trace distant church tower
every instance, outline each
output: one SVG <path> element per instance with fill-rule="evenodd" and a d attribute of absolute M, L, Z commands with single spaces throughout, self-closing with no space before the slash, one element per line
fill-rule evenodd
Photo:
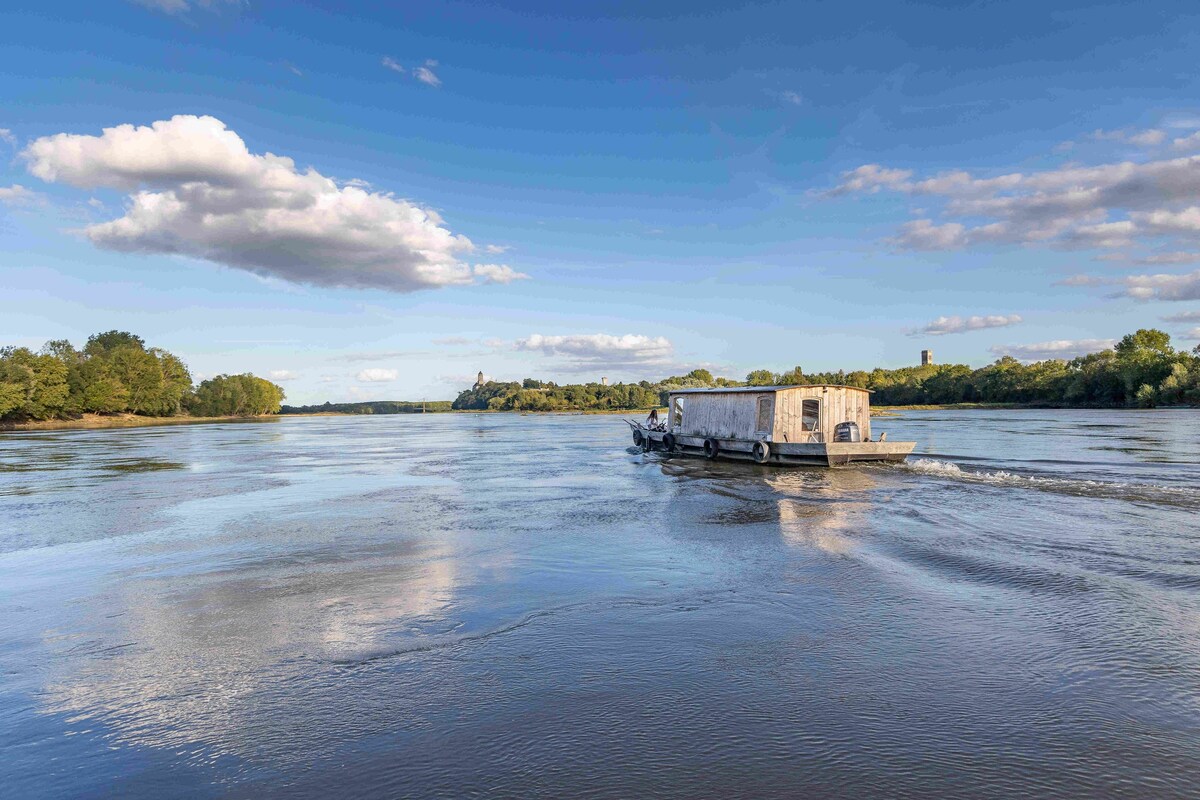
<path fill-rule="evenodd" d="M 482 388 L 485 384 L 485 377 L 483 372 L 479 370 L 476 382 L 472 388 L 476 390 Z"/>
<path fill-rule="evenodd" d="M 929 366 L 934 364 L 932 349 L 921 350 L 921 366 Z"/>

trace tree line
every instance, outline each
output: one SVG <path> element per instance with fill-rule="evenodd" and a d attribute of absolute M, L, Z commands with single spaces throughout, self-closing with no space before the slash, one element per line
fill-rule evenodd
<path fill-rule="evenodd" d="M 106 414 L 129 413 L 147 416 L 249 416 L 279 412 L 284 393 L 280 386 L 252 375 L 219 375 L 194 386 L 191 372 L 178 357 L 160 348 L 146 346 L 144 339 L 131 333 L 114 330 L 90 336 L 83 348 L 78 350 L 67 340 L 50 340 L 38 353 L 24 347 L 0 347 L 0 422 L 76 418 L 85 413 Z"/>
<path fill-rule="evenodd" d="M 360 415 L 377 414 L 437 413 L 450 411 L 452 403 L 446 399 L 437 401 L 370 401 L 347 403 L 336 403 L 326 402 L 322 404 L 299 406 L 283 405 L 279 414 L 303 414 L 326 413 Z"/>
<path fill-rule="evenodd" d="M 687 388 L 820 384 L 840 384 L 873 390 L 872 402 L 877 405 L 935 405 L 963 403 L 989 403 L 1103 407 L 1152 407 L 1160 405 L 1200 404 L 1200 346 L 1190 352 L 1173 348 L 1168 333 L 1151 328 L 1126 335 L 1113 348 L 1070 360 L 1050 359 L 1027 364 L 1008 355 L 978 370 L 962 363 L 885 369 L 806 373 L 799 367 L 779 373 L 766 369 L 753 370 L 742 381 L 714 376 L 704 368 L 658 381 L 608 385 L 596 383 L 561 385 L 529 378 L 521 382 L 493 382 L 460 393 L 451 408 L 458 410 L 531 411 L 586 410 L 632 410 L 664 405 L 670 391 Z"/>

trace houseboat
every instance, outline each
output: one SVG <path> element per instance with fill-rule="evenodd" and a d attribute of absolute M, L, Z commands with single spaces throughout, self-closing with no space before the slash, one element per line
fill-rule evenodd
<path fill-rule="evenodd" d="M 885 434 L 872 438 L 869 390 L 841 385 L 805 385 L 678 390 L 669 394 L 667 419 L 654 426 L 630 421 L 634 444 L 646 449 L 706 457 L 751 460 L 760 464 L 841 466 L 852 463 L 878 461 L 903 462 L 914 449 L 916 442 L 888 441 Z"/>

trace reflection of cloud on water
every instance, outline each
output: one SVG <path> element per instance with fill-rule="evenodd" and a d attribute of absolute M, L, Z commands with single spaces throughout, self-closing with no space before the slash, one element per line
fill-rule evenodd
<path fill-rule="evenodd" d="M 415 650 L 451 640 L 461 626 L 458 587 L 481 577 L 474 572 L 503 568 L 504 557 L 476 555 L 465 575 L 460 554 L 447 544 L 416 538 L 339 546 L 341 537 L 320 534 L 314 527 L 297 535 L 307 547 L 249 557 L 197 575 L 173 574 L 124 581 L 122 593 L 105 605 L 105 618 L 86 648 L 57 654 L 69 673 L 47 683 L 41 695 L 45 712 L 63 714 L 75 730 L 105 729 L 116 741 L 189 753 L 199 762 L 223 753 L 258 761 L 312 757 L 314 748 L 336 747 L 338 738 L 313 720 L 325 718 L 330 724 L 357 725 L 374 702 L 405 703 L 405 698 L 356 697 L 367 708 L 351 710 L 338 682 L 352 679 L 332 662 L 353 662 L 382 651 Z M 64 647 L 48 640 L 51 649 Z"/>

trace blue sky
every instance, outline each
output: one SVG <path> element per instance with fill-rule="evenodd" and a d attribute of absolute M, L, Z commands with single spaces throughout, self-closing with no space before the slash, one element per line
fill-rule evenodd
<path fill-rule="evenodd" d="M 180 355 L 198 375 L 245 371 L 278 377 L 292 401 L 450 397 L 480 369 L 495 378 L 641 379 L 703 366 L 737 378 L 754 368 L 823 370 L 909 365 L 929 346 L 940 360 L 983 365 L 1005 352 L 1029 358 L 1093 350 L 1138 327 L 1161 326 L 1190 348 L 1200 330 L 1200 75 L 1195 65 L 1200 17 L 1194 3 L 774 3 L 725 8 L 694 3 L 502 4 L 426 4 L 382 10 L 373 5 L 145 0 L 140 3 L 7 3 L 0 19 L 10 34 L 0 46 L 0 287 L 0 342 L 33 346 L 113 328 L 129 329 Z"/>

